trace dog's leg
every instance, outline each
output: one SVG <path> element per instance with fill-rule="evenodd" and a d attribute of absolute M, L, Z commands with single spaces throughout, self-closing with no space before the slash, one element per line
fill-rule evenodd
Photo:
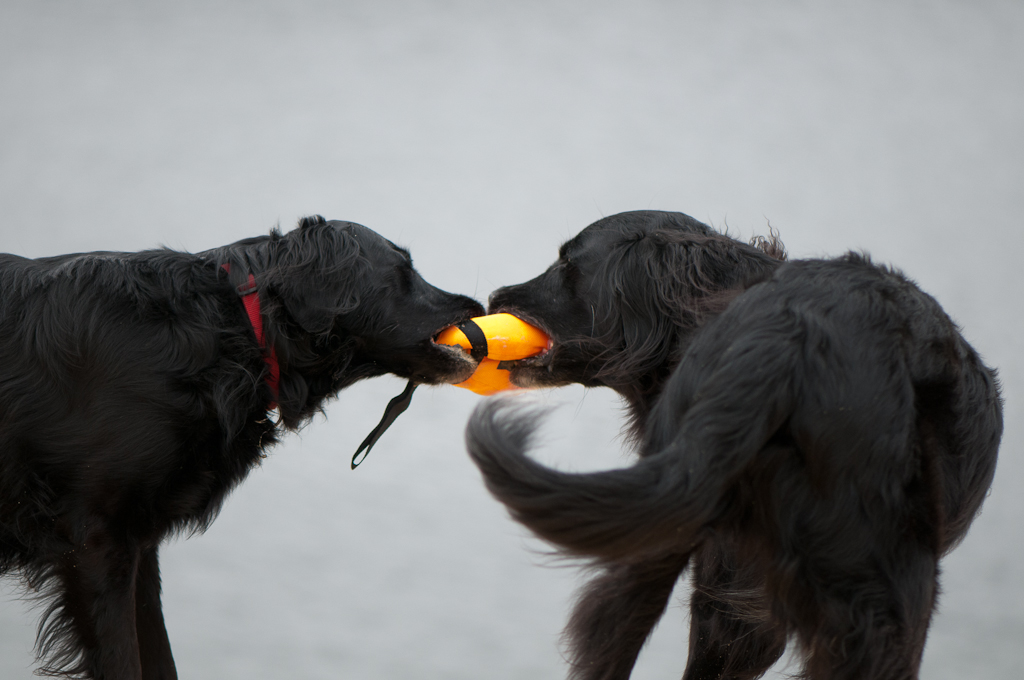
<path fill-rule="evenodd" d="M 920 351 L 912 357 L 922 446 L 928 468 L 927 475 L 941 513 L 941 552 L 946 555 L 962 540 L 986 497 L 994 474 L 1003 425 L 998 383 L 974 352 L 962 339 L 957 338 L 956 346 L 961 360 L 955 364 L 961 374 L 941 384 L 933 375 L 952 372 L 947 362 L 929 361 L 937 351 Z M 940 363 L 941 369 L 934 369 L 936 363 Z M 925 383 L 932 378 L 932 385 Z"/>
<path fill-rule="evenodd" d="M 688 554 L 673 554 L 638 563 L 606 566 L 587 586 L 579 597 L 566 633 L 571 655 L 570 680 L 624 680 L 629 677 L 638 655 L 650 632 L 663 613 L 674 586 L 687 562 Z"/>
<path fill-rule="evenodd" d="M 158 560 L 158 550 L 155 546 L 142 552 L 137 575 L 135 603 L 136 623 L 143 680 L 176 680 L 177 676 L 174 662 L 162 612 L 160 592 L 161 588 Z"/>
<path fill-rule="evenodd" d="M 61 639 L 51 639 L 49 647 L 56 653 L 61 667 L 56 672 L 70 672 L 95 680 L 140 680 L 141 674 L 135 619 L 135 583 L 139 557 L 138 552 L 117 541 L 111 531 L 94 529 L 87 532 L 84 540 L 61 558 L 60 577 L 64 589 L 53 615 L 59 618 L 53 632 Z M 52 673 L 53 669 L 43 669 Z"/>
<path fill-rule="evenodd" d="M 908 541 L 906 545 L 890 551 L 886 559 L 891 562 L 892 570 L 869 576 L 863 572 L 828 573 L 828 586 L 820 582 L 816 587 L 815 622 L 799 627 L 798 634 L 805 657 L 804 677 L 810 680 L 916 680 L 937 591 L 937 559 L 931 549 Z"/>
<path fill-rule="evenodd" d="M 754 569 L 743 569 L 732 554 L 722 546 L 709 541 L 703 544 L 694 558 L 689 654 L 683 680 L 746 680 L 760 677 L 780 658 L 786 647 L 785 627 L 772 618 L 762 579 Z"/>

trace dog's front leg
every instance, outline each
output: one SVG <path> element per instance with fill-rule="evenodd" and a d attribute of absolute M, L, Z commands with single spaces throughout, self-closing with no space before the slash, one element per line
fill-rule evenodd
<path fill-rule="evenodd" d="M 64 556 L 63 580 L 65 585 L 65 612 L 72 620 L 80 653 L 78 668 L 85 677 L 95 680 L 141 680 L 141 669 L 135 619 L 135 585 L 140 553 L 115 539 L 113 532 L 105 529 L 90 530 L 74 550 Z"/>
<path fill-rule="evenodd" d="M 142 551 L 137 572 L 135 604 L 137 633 L 143 680 L 176 680 L 177 676 L 170 644 L 163 619 L 160 594 L 161 588 L 158 560 L 158 550 L 155 546 Z"/>

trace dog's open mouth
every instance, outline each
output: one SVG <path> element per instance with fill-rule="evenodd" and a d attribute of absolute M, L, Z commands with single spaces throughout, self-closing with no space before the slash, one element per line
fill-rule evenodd
<path fill-rule="evenodd" d="M 459 386 L 484 395 L 490 394 L 514 387 L 526 387 L 535 380 L 512 380 L 512 373 L 533 367 L 545 366 L 554 345 L 549 334 L 538 326 L 527 321 L 515 314 L 504 312 L 476 317 L 445 329 L 434 337 L 434 343 L 441 347 L 448 347 L 474 362 L 478 366 L 472 378 Z"/>
<path fill-rule="evenodd" d="M 460 347 L 436 342 L 441 330 L 430 338 L 430 345 L 433 350 L 440 353 L 443 362 L 452 368 L 440 377 L 439 383 L 456 384 L 464 381 L 470 377 L 476 369 L 479 362 Z"/>
<path fill-rule="evenodd" d="M 523 368 L 546 368 L 550 363 L 554 346 L 553 341 L 548 347 L 539 353 L 522 359 L 500 361 L 498 367 L 503 370 L 513 370 Z"/>
<path fill-rule="evenodd" d="M 509 371 L 509 381 L 517 387 L 524 388 L 539 387 L 551 370 L 551 364 L 554 354 L 555 345 L 553 342 L 549 347 L 540 353 L 523 359 L 503 361 L 498 363 L 498 368 Z"/>
<path fill-rule="evenodd" d="M 519 359 L 499 361 L 498 368 L 509 371 L 509 379 L 512 384 L 518 387 L 527 389 L 540 386 L 545 382 L 544 378 L 551 372 L 552 362 L 557 353 L 559 342 L 548 326 L 531 315 L 518 310 L 508 309 L 500 309 L 490 313 L 509 313 L 542 331 L 547 337 L 547 345 L 538 353 Z"/>

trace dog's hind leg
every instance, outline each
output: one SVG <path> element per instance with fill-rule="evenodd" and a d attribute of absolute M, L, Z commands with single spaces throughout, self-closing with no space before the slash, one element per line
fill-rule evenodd
<path fill-rule="evenodd" d="M 804 598 L 815 603 L 808 620 L 798 627 L 797 636 L 805 658 L 804 676 L 810 680 L 916 680 L 937 591 L 937 558 L 930 548 L 909 540 L 883 558 L 892 566 L 891 571 L 868 575 L 864 569 L 829 573 L 827 586 L 819 583 L 814 599 Z"/>
<path fill-rule="evenodd" d="M 782 655 L 786 646 L 786 628 L 772 617 L 763 581 L 763 572 L 755 569 L 745 569 L 737 563 L 735 556 L 721 545 L 708 540 L 693 557 L 693 590 L 690 607 L 691 612 L 689 654 L 683 680 L 727 679 L 732 680 L 751 680 L 764 674 Z"/>
<path fill-rule="evenodd" d="M 955 345 L 959 360 L 951 366 L 943 366 L 949 374 L 956 370 L 959 374 L 942 375 L 939 370 L 925 371 L 929 366 L 923 350 L 913 357 L 917 364 L 912 366 L 916 380 L 922 373 L 925 377 L 915 383 L 918 411 L 918 427 L 933 492 L 941 498 L 941 554 L 948 553 L 962 540 L 984 501 L 992 482 L 1003 425 L 1001 402 L 997 381 L 969 346 L 960 339 Z"/>
<path fill-rule="evenodd" d="M 174 662 L 162 612 L 160 593 L 161 589 L 157 546 L 142 551 L 137 574 L 135 604 L 136 623 L 143 680 L 176 680 L 177 676 Z"/>
<path fill-rule="evenodd" d="M 629 677 L 638 655 L 654 626 L 662 615 L 674 587 L 689 558 L 687 554 L 671 554 L 636 563 L 605 565 L 579 596 L 566 632 L 571 658 L 570 680 L 624 680 Z"/>

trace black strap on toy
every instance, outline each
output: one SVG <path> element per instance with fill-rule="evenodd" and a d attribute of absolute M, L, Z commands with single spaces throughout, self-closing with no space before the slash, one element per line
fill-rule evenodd
<path fill-rule="evenodd" d="M 353 470 L 363 462 L 378 439 L 390 426 L 410 405 L 413 392 L 417 385 L 416 381 L 410 380 L 401 394 L 392 399 L 388 404 L 380 422 L 363 441 L 352 458 L 351 466 Z"/>
<path fill-rule="evenodd" d="M 487 339 L 482 329 L 472 320 L 468 320 L 456 326 L 466 337 L 469 341 L 471 345 L 470 355 L 477 362 L 481 361 L 488 353 Z"/>

